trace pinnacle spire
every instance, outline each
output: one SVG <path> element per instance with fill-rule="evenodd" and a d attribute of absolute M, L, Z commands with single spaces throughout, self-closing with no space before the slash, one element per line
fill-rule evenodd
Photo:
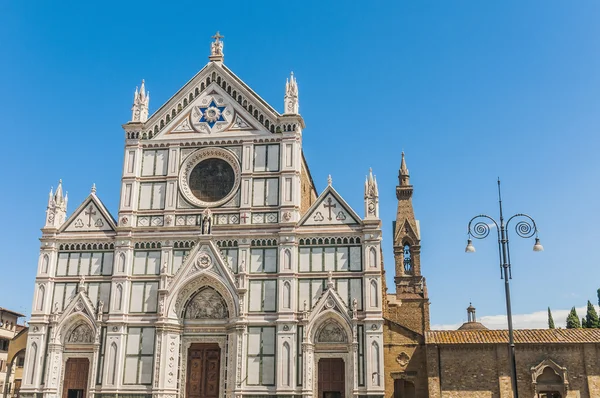
<path fill-rule="evenodd" d="M 289 78 L 286 79 L 286 86 L 284 100 L 284 114 L 299 114 L 298 88 L 297 82 L 292 70 Z"/>
<path fill-rule="evenodd" d="M 60 179 L 56 191 L 51 187 L 49 194 L 48 203 L 46 211 L 46 219 L 45 228 L 59 228 L 64 223 L 66 216 L 68 198 L 68 194 L 63 194 L 62 181 Z"/>
<path fill-rule="evenodd" d="M 146 122 L 148 117 L 149 101 L 150 97 L 149 95 L 149 91 L 147 92 L 145 88 L 145 81 L 143 78 L 141 84 L 138 91 L 137 85 L 134 95 L 134 99 L 132 109 L 132 122 Z"/>
<path fill-rule="evenodd" d="M 62 186 L 62 180 L 59 180 L 59 184 L 58 185 L 54 196 L 54 200 L 56 204 L 61 204 L 64 200 Z"/>
<path fill-rule="evenodd" d="M 377 183 L 375 176 L 373 175 L 372 168 L 370 168 L 369 173 L 365 180 L 365 191 L 364 195 L 365 205 L 365 219 L 377 219 L 379 216 L 379 197 Z"/>
<path fill-rule="evenodd" d="M 94 182 L 91 189 L 91 194 L 95 194 L 96 192 L 96 186 Z"/>

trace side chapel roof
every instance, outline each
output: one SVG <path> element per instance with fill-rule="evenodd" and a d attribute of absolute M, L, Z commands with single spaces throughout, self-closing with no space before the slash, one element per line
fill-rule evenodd
<path fill-rule="evenodd" d="M 514 331 L 515 344 L 567 344 L 596 343 L 600 344 L 600 329 L 522 329 Z M 508 344 L 508 330 L 457 330 L 455 331 L 430 331 L 426 332 L 426 344 L 448 345 L 465 344 Z"/>

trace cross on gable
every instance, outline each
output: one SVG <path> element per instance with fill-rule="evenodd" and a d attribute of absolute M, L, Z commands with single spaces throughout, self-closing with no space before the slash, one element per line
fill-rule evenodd
<path fill-rule="evenodd" d="M 332 219 L 332 208 L 336 208 L 337 207 L 336 204 L 332 204 L 332 198 L 330 197 L 328 197 L 327 202 L 328 203 L 323 206 L 328 209 L 329 213 L 328 218 L 331 222 Z"/>
<path fill-rule="evenodd" d="M 92 216 L 96 215 L 96 211 L 93 210 L 93 205 L 92 207 L 91 203 L 87 211 L 85 211 L 84 215 L 88 215 L 88 227 L 91 227 L 92 225 L 91 220 L 92 222 Z"/>

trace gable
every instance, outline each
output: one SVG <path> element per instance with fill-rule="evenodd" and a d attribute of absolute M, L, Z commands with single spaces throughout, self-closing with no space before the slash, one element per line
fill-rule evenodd
<path fill-rule="evenodd" d="M 74 232 L 78 233 L 83 232 L 114 232 L 116 228 L 116 223 L 103 204 L 98 199 L 95 194 L 91 194 L 74 212 L 60 229 L 60 232 Z"/>
<path fill-rule="evenodd" d="M 205 136 L 209 135 L 223 137 L 245 135 L 271 135 L 272 133 L 259 123 L 255 122 L 251 114 L 233 99 L 220 87 L 215 83 L 211 83 L 206 89 L 190 102 L 188 108 L 173 118 L 158 135 L 152 139 L 157 140 Z"/>
<path fill-rule="evenodd" d="M 355 225 L 361 223 L 360 218 L 331 186 L 330 184 L 310 208 L 302 219 L 299 224 L 308 226 L 325 225 Z"/>
<path fill-rule="evenodd" d="M 289 117 L 283 117 L 273 108 L 224 65 L 214 62 L 210 62 L 148 119 L 140 136 L 143 139 L 174 139 L 173 132 L 182 134 L 187 133 L 206 134 L 207 130 L 221 133 L 225 131 L 250 131 L 266 133 L 274 133 L 282 131 L 294 131 L 298 126 L 303 127 L 303 119 L 299 116 L 295 115 L 291 121 Z M 224 102 L 220 103 L 216 100 L 215 104 L 217 109 L 225 104 L 223 119 L 214 124 L 220 128 L 216 129 L 214 125 L 207 129 L 207 119 L 215 118 L 213 114 L 206 115 L 204 110 L 199 109 L 210 105 L 210 96 L 219 95 Z M 205 116 L 205 120 L 200 123 L 201 116 Z"/>

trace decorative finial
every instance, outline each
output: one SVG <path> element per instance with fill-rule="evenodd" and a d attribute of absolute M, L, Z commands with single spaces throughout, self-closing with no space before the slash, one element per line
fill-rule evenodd
<path fill-rule="evenodd" d="M 220 40 L 224 38 L 224 36 L 220 35 L 219 31 L 217 31 L 215 35 L 211 37 L 215 40 L 215 41 L 211 43 L 211 54 L 208 58 L 212 61 L 223 61 L 223 42 Z"/>
<path fill-rule="evenodd" d="M 328 281 L 327 283 L 328 289 L 332 289 L 334 286 L 333 278 L 333 274 L 331 270 L 328 273 Z"/>
<path fill-rule="evenodd" d="M 95 194 L 96 192 L 96 186 L 94 182 L 91 189 L 91 194 Z"/>
<path fill-rule="evenodd" d="M 332 184 L 332 179 L 331 175 L 328 175 L 328 185 L 331 186 Z"/>

